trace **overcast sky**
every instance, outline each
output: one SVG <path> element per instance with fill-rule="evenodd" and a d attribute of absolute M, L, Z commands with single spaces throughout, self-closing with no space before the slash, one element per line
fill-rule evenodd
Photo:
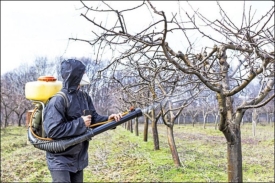
<path fill-rule="evenodd" d="M 86 56 L 93 57 L 93 50 L 89 44 L 82 42 L 71 42 L 68 45 L 68 38 L 72 37 L 76 37 L 80 38 L 84 37 L 88 38 L 91 33 L 90 25 L 84 18 L 80 16 L 81 10 L 76 10 L 81 7 L 80 1 L 1 1 L 1 74 L 11 70 L 23 63 L 31 63 L 38 57 L 44 56 L 51 60 L 58 56 L 71 57 L 79 57 Z M 235 1 L 224 1 L 226 2 L 221 2 L 233 17 L 237 18 L 241 15 L 242 3 Z M 201 2 L 195 2 L 191 1 L 196 7 L 200 7 L 200 12 L 205 13 L 210 16 L 215 12 L 211 7 L 209 1 Z M 275 4 L 271 1 L 259 1 L 251 3 L 257 9 L 257 13 L 261 13 L 261 9 L 265 11 Z M 152 3 L 161 10 L 161 8 L 174 8 L 171 2 L 161 2 L 161 5 L 154 1 Z M 120 2 L 114 1 L 115 5 L 120 6 L 124 5 L 126 1 Z M 135 16 L 141 17 L 143 13 L 133 14 L 133 20 L 135 20 Z M 92 1 L 91 3 L 96 6 L 100 3 Z M 174 1 L 174 5 L 176 6 L 178 2 Z"/>
<path fill-rule="evenodd" d="M 55 57 L 63 55 L 68 56 L 89 56 L 91 47 L 89 45 L 79 42 L 71 42 L 65 54 L 64 53 L 67 47 L 69 37 L 75 37 L 79 34 L 82 35 L 85 23 L 84 19 L 80 17 L 80 12 L 75 9 L 80 6 L 80 2 L 76 1 L 64 1 L 60 2 L 52 1 L 1 1 L 1 74 L 14 68 L 19 66 L 22 63 L 34 62 L 35 57 L 46 56 L 50 59 L 54 59 Z"/>

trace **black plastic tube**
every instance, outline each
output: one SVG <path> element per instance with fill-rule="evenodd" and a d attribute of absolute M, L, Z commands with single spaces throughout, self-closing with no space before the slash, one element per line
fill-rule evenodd
<path fill-rule="evenodd" d="M 117 126 L 130 120 L 136 117 L 138 117 L 142 116 L 142 114 L 141 109 L 138 108 L 131 111 L 126 115 L 121 118 L 120 121 L 117 122 L 115 121 L 110 122 L 93 129 L 93 132 L 94 136 L 99 134 L 107 130 L 112 129 Z"/>
<path fill-rule="evenodd" d="M 142 114 L 141 109 L 138 108 L 131 111 L 126 115 L 121 118 L 120 121 L 117 122 L 114 120 L 110 122 L 100 126 L 93 129 L 88 129 L 86 133 L 80 136 L 68 139 L 60 140 L 55 140 L 49 141 L 37 139 L 37 138 L 33 136 L 29 128 L 28 133 L 29 141 L 37 148 L 41 150 L 43 150 L 54 153 L 65 151 L 68 147 L 72 146 L 87 140 L 91 140 L 92 137 L 115 127 L 132 119 L 138 117 L 142 116 Z"/>

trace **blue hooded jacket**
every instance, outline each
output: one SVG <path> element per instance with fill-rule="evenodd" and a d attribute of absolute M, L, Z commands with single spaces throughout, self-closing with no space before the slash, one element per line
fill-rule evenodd
<path fill-rule="evenodd" d="M 81 135 L 85 133 L 87 129 L 81 116 L 83 115 L 83 110 L 86 109 L 92 110 L 92 119 L 93 123 L 101 122 L 108 120 L 108 116 L 102 116 L 97 113 L 94 107 L 93 103 L 91 99 L 86 92 L 82 91 L 77 88 L 80 82 L 85 71 L 85 65 L 80 61 L 72 59 L 62 61 L 61 66 L 61 73 L 63 80 L 63 86 L 62 91 L 66 94 L 70 104 L 68 108 L 66 108 L 64 99 L 60 96 L 55 96 L 49 101 L 44 110 L 43 116 L 44 120 L 43 124 L 46 136 L 53 139 L 62 139 Z M 63 152 L 58 153 L 54 153 L 46 152 L 46 157 L 49 170 L 66 170 L 72 172 L 76 172 L 85 168 L 88 164 L 88 153 L 89 141 L 85 141 L 70 147 Z"/>

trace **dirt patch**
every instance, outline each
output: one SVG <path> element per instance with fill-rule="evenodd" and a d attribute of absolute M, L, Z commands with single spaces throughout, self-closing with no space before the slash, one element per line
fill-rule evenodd
<path fill-rule="evenodd" d="M 244 138 L 246 139 L 242 139 L 242 143 L 245 144 L 254 145 L 258 145 L 260 141 L 258 139 L 250 138 Z"/>
<path fill-rule="evenodd" d="M 178 133 L 174 133 L 174 137 L 176 138 L 188 140 L 195 140 L 208 142 L 215 143 L 225 143 L 225 139 L 224 137 L 208 135 L 204 134 L 200 134 L 186 133 L 182 133 L 176 132 Z"/>

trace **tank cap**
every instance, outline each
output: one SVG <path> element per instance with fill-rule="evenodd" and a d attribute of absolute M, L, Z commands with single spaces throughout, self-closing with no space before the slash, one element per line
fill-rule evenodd
<path fill-rule="evenodd" d="M 38 81 L 44 81 L 48 82 L 49 81 L 56 81 L 56 78 L 52 76 L 40 76 L 38 79 Z"/>

